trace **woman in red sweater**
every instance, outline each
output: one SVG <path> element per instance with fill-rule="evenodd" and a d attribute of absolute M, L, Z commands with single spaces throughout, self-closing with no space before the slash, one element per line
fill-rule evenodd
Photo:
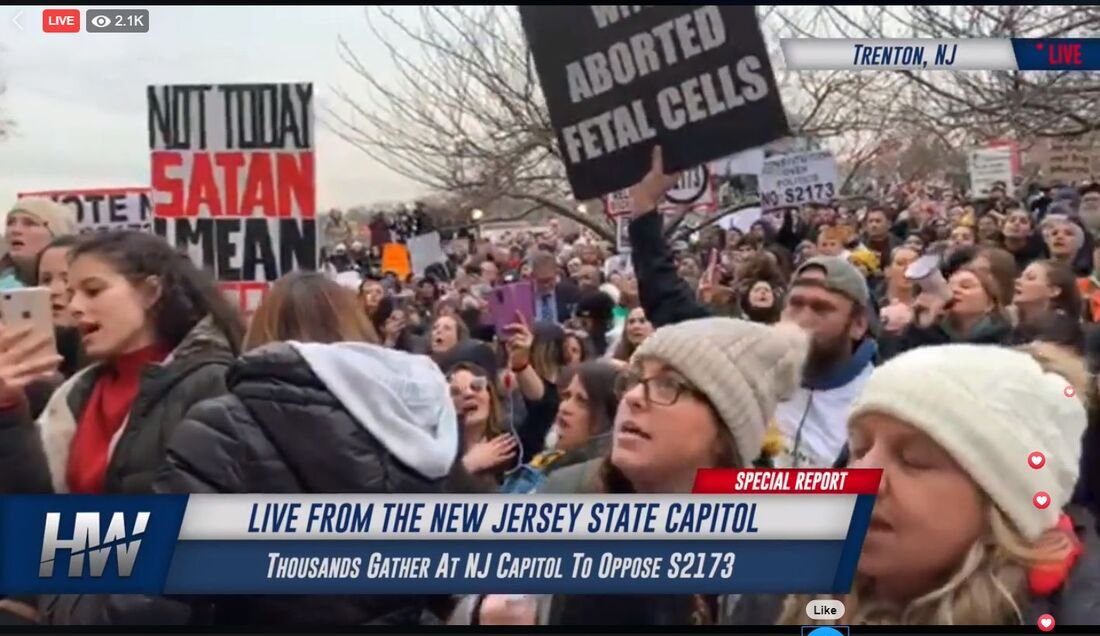
<path fill-rule="evenodd" d="M 136 232 L 112 232 L 83 236 L 70 253 L 69 286 L 73 294 L 69 308 L 80 334 L 84 353 L 95 362 L 58 386 L 36 424 L 29 416 L 23 388 L 52 371 L 59 359 L 49 341 L 41 342 L 12 333 L 0 333 L 0 493 L 151 494 L 151 481 L 166 461 L 166 447 L 174 430 L 192 404 L 226 393 L 224 373 L 237 354 L 243 327 L 238 314 L 209 275 L 195 266 L 188 257 L 154 235 Z M 114 596 L 69 603 L 66 596 L 51 605 L 48 621 L 54 624 L 112 624 L 122 620 L 132 623 L 133 611 L 146 612 L 153 623 L 169 620 L 172 610 L 163 601 L 126 604 L 126 596 Z"/>

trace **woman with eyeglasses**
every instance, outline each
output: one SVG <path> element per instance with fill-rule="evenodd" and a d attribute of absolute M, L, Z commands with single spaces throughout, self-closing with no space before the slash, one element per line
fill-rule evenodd
<path fill-rule="evenodd" d="M 622 396 L 617 409 L 609 455 L 554 472 L 537 492 L 541 494 L 689 494 L 699 468 L 749 467 L 760 453 L 766 426 L 778 401 L 796 388 L 809 343 L 806 334 L 795 326 L 768 326 L 725 318 L 709 318 L 684 322 L 659 329 L 639 347 L 620 386 Z M 487 624 L 621 625 L 626 624 L 671 625 L 720 623 L 731 604 L 730 598 L 707 596 L 616 596 L 580 595 L 532 598 L 527 604 L 502 596 L 463 599 L 451 621 L 472 621 Z"/>

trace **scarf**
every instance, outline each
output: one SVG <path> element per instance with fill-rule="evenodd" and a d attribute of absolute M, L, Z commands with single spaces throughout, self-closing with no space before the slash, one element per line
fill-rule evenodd
<path fill-rule="evenodd" d="M 101 371 L 83 408 L 72 443 L 66 469 L 66 477 L 70 492 L 74 494 L 102 494 L 107 470 L 115 438 L 126 422 L 133 402 L 138 394 L 142 373 L 147 366 L 161 362 L 169 355 L 162 347 L 154 345 L 120 356 Z"/>

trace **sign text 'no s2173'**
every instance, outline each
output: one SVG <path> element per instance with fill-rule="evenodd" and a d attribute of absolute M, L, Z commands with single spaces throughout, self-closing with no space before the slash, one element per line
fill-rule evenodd
<path fill-rule="evenodd" d="M 804 204 L 814 203 L 829 204 L 838 196 L 840 187 L 838 166 L 832 154 L 826 150 L 789 153 L 766 158 L 759 179 L 759 187 L 761 206 L 765 211 L 788 207 L 798 207 Z"/>
<path fill-rule="evenodd" d="M 524 5 L 520 13 L 575 197 L 583 201 L 635 184 L 650 168 L 650 149 L 657 144 L 663 146 L 666 172 L 686 169 L 744 149 L 760 146 L 788 134 L 789 128 L 753 6 L 680 5 L 676 6 L 575 5 L 564 6 Z"/>
<path fill-rule="evenodd" d="M 316 221 L 313 104 L 313 85 L 308 83 L 246 84 L 149 86 L 148 90 L 149 143 L 151 152 L 151 180 L 156 232 L 214 272 L 223 288 L 244 298 L 243 287 L 254 288 L 257 283 L 269 283 L 295 269 L 312 270 L 317 268 L 319 246 Z M 254 305 L 255 296 L 250 294 L 244 305 Z M 254 306 L 241 306 L 248 313 Z"/>

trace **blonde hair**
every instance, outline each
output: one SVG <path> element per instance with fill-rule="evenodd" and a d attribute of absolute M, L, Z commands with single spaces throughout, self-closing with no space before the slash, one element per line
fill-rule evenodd
<path fill-rule="evenodd" d="M 857 574 L 851 594 L 839 597 L 846 605 L 845 624 L 914 625 L 1000 625 L 1023 624 L 1028 600 L 1028 572 L 1032 567 L 1063 562 L 1074 548 L 1074 540 L 1060 528 L 1050 528 L 1034 542 L 1028 542 L 997 507 L 990 502 L 988 509 L 988 532 L 974 543 L 959 566 L 943 585 L 903 606 L 879 602 L 874 599 L 874 581 Z M 1058 347 L 1047 343 L 1033 343 L 1015 349 L 1031 355 L 1045 372 L 1061 375 L 1076 388 L 1079 399 L 1086 401 L 1088 373 L 1080 359 Z M 822 597 L 793 594 L 785 599 L 778 624 L 805 624 L 805 609 L 808 602 Z"/>
<path fill-rule="evenodd" d="M 846 605 L 845 623 L 871 625 L 999 625 L 1023 624 L 1028 596 L 1028 572 L 1033 566 L 1063 561 L 1073 548 L 1073 542 L 1062 530 L 1050 529 L 1034 543 L 1029 544 L 995 506 L 989 505 L 989 531 L 970 548 L 959 567 L 943 585 L 903 606 L 874 601 L 874 581 L 857 575 L 851 594 L 839 597 Z M 808 602 L 822 597 L 803 595 L 791 595 L 785 600 L 778 624 L 805 624 L 805 609 Z"/>

